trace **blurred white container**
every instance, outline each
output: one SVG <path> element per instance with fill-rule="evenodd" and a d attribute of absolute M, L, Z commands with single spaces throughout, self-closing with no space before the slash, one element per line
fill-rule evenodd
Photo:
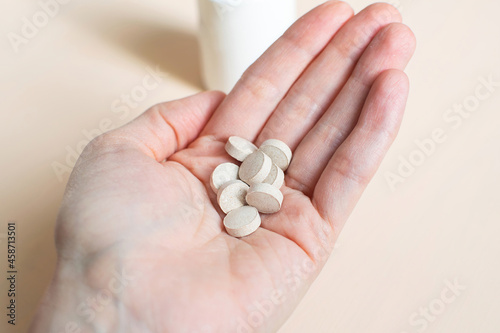
<path fill-rule="evenodd" d="M 199 40 L 201 51 L 201 59 L 204 83 L 206 88 L 212 90 L 221 90 L 228 93 L 244 72 L 271 44 L 283 34 L 296 18 L 296 5 L 295 0 L 198 0 L 200 21 Z"/>

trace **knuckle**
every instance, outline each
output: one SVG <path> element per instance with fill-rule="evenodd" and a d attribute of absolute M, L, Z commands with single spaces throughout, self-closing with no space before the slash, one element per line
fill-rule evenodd
<path fill-rule="evenodd" d="M 333 166 L 334 171 L 344 178 L 353 182 L 360 185 L 365 186 L 369 183 L 371 177 L 364 174 L 357 164 L 355 164 L 351 158 L 343 153 L 341 153 L 336 156 L 334 161 Z"/>
<path fill-rule="evenodd" d="M 346 135 L 345 129 L 342 128 L 337 124 L 333 122 L 319 122 L 315 131 L 315 136 L 319 138 L 319 141 L 323 142 L 326 145 L 332 147 L 338 147 L 343 140 L 345 139 Z"/>
<path fill-rule="evenodd" d="M 268 78 L 264 75 L 255 74 L 249 69 L 244 73 L 240 79 L 239 84 L 245 90 L 257 100 L 267 100 L 272 99 L 279 95 L 279 90 L 277 86 Z"/>

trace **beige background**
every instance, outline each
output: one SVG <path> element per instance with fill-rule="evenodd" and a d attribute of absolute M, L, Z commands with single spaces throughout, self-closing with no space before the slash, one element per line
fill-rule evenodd
<path fill-rule="evenodd" d="M 500 331 L 500 235 L 499 190 L 500 186 L 500 87 L 496 87 L 461 123 L 447 121 L 443 118 L 455 103 L 472 102 L 480 76 L 500 82 L 500 2 L 491 0 L 400 0 L 395 2 L 402 11 L 405 21 L 414 31 L 418 40 L 417 52 L 407 71 L 411 79 L 412 87 L 406 116 L 399 137 L 351 218 L 333 255 L 319 278 L 281 332 L 333 332 L 337 333 L 378 332 L 418 332 L 424 324 L 413 325 L 408 321 L 422 307 L 434 306 L 438 313 L 424 332 L 472 332 L 491 333 Z M 59 180 L 52 167 L 55 161 L 65 165 L 69 150 L 77 150 L 86 135 L 108 120 L 114 127 L 130 120 L 152 104 L 189 95 L 201 90 L 196 39 L 197 13 L 195 0 L 91 0 L 72 0 L 16 53 L 6 37 L 9 32 L 20 33 L 23 16 L 30 17 L 41 8 L 35 0 L 1 1 L 0 9 L 0 62 L 2 69 L 0 80 L 0 146 L 1 156 L 0 213 L 0 270 L 6 271 L 6 230 L 8 221 L 16 220 L 18 228 L 18 324 L 14 329 L 6 324 L 5 310 L 0 310 L 1 332 L 24 332 L 49 279 L 54 265 L 53 227 L 68 173 Z M 415 140 L 429 139 L 436 128 L 440 128 L 446 138 L 412 173 L 392 190 L 385 178 L 388 172 L 396 173 L 401 158 L 419 157 Z M 147 98 L 125 115 L 112 112 L 113 102 L 142 82 L 148 67 L 159 67 L 166 74 L 158 88 L 149 92 Z M 441 293 L 455 279 L 466 288 L 440 310 Z M 6 281 L 3 277 L 0 284 L 0 308 L 7 306 Z M 299 12 L 303 13 L 322 1 L 299 0 Z M 350 1 L 358 11 L 371 1 Z"/>

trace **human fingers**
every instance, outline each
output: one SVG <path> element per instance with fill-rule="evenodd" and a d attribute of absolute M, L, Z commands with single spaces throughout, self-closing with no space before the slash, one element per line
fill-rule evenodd
<path fill-rule="evenodd" d="M 378 3 L 369 6 L 345 23 L 331 41 L 292 87 L 265 125 L 257 140 L 257 144 L 272 138 L 278 138 L 287 143 L 293 150 L 295 148 L 328 108 L 348 79 L 360 57 L 379 30 L 388 24 L 401 21 L 401 15 L 392 5 Z"/>
<path fill-rule="evenodd" d="M 348 136 L 356 124 L 368 94 L 376 78 L 383 72 L 389 69 L 403 70 L 413 54 L 415 47 L 415 39 L 410 29 L 401 23 L 393 23 L 388 25 L 379 32 L 361 57 L 350 77 L 329 108 L 301 142 L 295 151 L 294 158 L 288 170 L 287 185 L 303 192 L 307 195 L 311 195 L 318 180 L 329 161 L 337 149 Z"/>
<path fill-rule="evenodd" d="M 353 15 L 352 10 L 346 3 L 339 1 L 329 1 L 312 10 L 292 25 L 283 36 L 279 39 L 244 73 L 242 77 L 214 115 L 203 132 L 203 135 L 214 135 L 223 141 L 232 135 L 237 135 L 253 141 L 261 130 L 269 117 L 297 79 L 324 48 L 345 22 Z"/>

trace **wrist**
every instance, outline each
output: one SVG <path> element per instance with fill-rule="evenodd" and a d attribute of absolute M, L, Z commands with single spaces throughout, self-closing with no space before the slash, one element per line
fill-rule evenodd
<path fill-rule="evenodd" d="M 114 325 L 117 314 L 115 298 L 111 290 L 94 286 L 88 274 L 83 267 L 68 261 L 59 260 L 53 278 L 42 299 L 31 325 L 30 332 L 82 333 L 101 331 L 111 331 Z"/>

